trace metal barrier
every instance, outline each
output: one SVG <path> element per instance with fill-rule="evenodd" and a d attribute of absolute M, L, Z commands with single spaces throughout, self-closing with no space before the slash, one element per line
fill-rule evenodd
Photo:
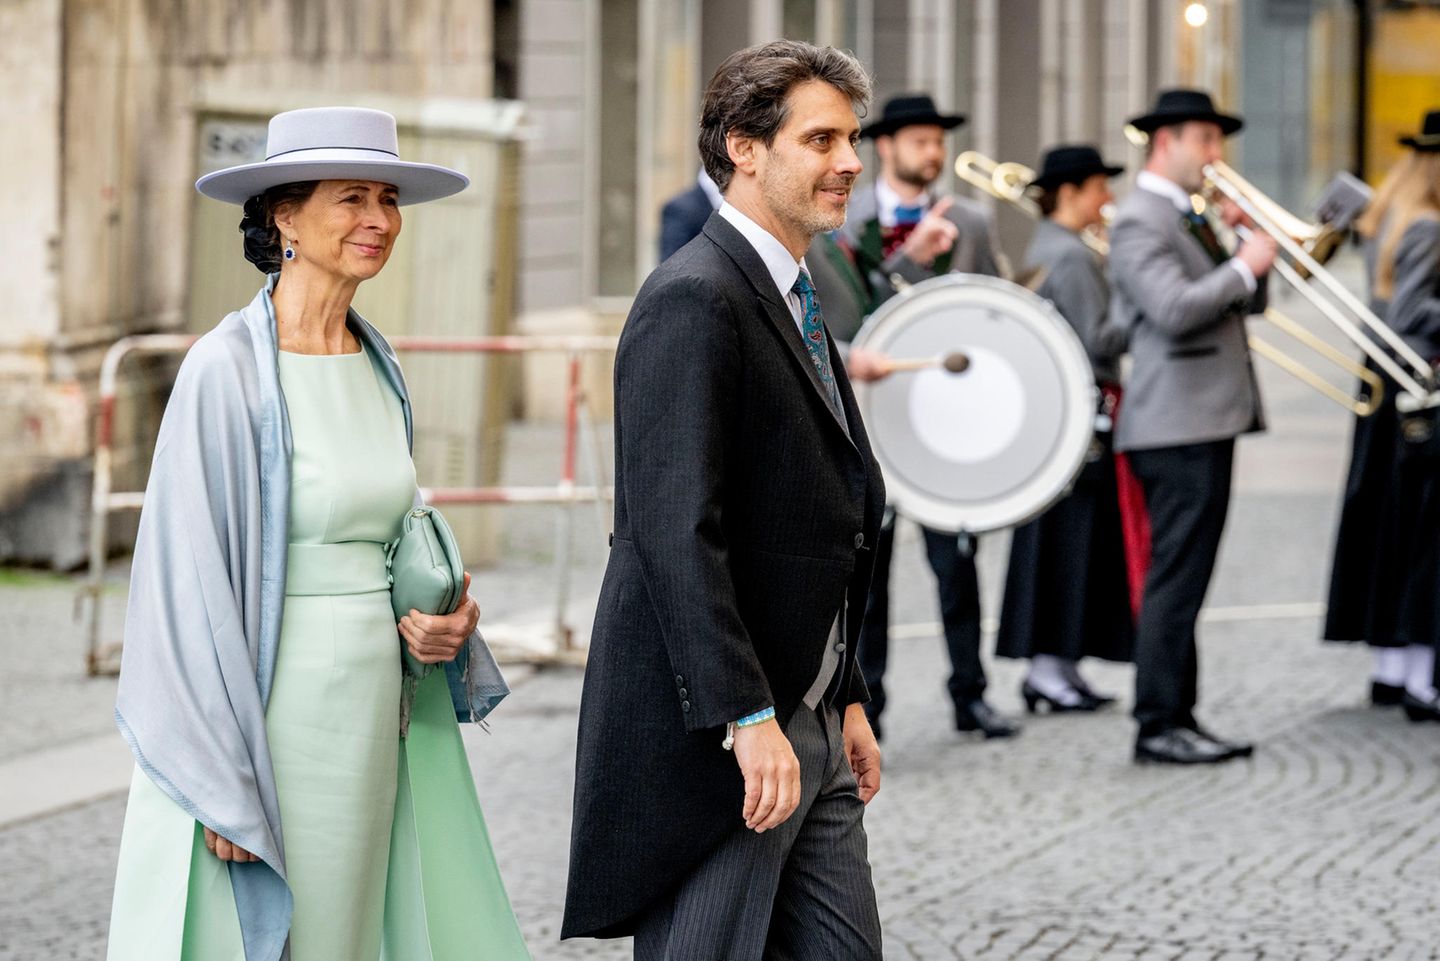
<path fill-rule="evenodd" d="M 604 462 L 593 414 L 581 383 L 581 361 L 585 354 L 614 352 L 618 338 L 603 336 L 520 336 L 464 337 L 398 336 L 388 341 L 397 352 L 461 352 L 509 354 L 548 352 L 567 354 L 565 437 L 561 476 L 554 486 L 421 487 L 421 495 L 427 504 L 551 504 L 565 508 L 557 520 L 556 577 L 556 612 L 553 626 L 554 652 L 529 652 L 524 659 L 535 663 L 577 659 L 572 630 L 566 619 L 574 545 L 575 506 L 584 502 L 594 502 L 601 532 L 609 528 L 606 503 L 614 498 L 613 486 L 603 486 Z M 118 673 L 121 643 L 101 643 L 101 618 L 109 514 L 142 509 L 143 491 L 112 491 L 114 427 L 118 378 L 122 362 L 132 354 L 183 353 L 199 338 L 193 335 L 152 334 L 124 337 L 111 346 L 101 364 L 89 541 L 89 575 L 77 599 L 77 616 L 84 621 L 87 673 L 92 676 Z M 577 450 L 582 433 L 587 439 L 592 485 L 576 486 Z"/>

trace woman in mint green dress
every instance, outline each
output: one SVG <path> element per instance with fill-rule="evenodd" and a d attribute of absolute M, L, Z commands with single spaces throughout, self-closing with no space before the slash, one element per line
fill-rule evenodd
<path fill-rule="evenodd" d="M 417 498 L 408 401 L 393 351 L 349 306 L 357 285 L 383 268 L 401 228 L 400 205 L 456 193 L 467 181 L 452 170 L 398 161 L 393 118 L 378 111 L 329 108 L 280 114 L 271 122 L 267 162 L 218 172 L 197 185 L 210 197 L 244 203 L 245 255 L 270 277 L 260 295 L 197 343 L 181 368 L 161 429 L 137 545 L 116 716 L 138 759 L 122 839 L 110 933 L 110 961 L 444 961 L 529 959 L 493 857 L 456 721 L 487 712 L 506 691 L 475 629 L 480 612 L 468 592 L 453 613 L 437 617 L 413 612 L 395 624 L 384 553 Z M 438 665 L 402 704 L 401 643 L 422 663 Z"/>

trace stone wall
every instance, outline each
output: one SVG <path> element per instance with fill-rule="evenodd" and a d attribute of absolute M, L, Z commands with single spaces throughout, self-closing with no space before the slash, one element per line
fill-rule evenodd
<path fill-rule="evenodd" d="M 197 111 L 208 103 L 247 99 L 284 109 L 302 99 L 365 105 L 380 99 L 422 102 L 434 97 L 473 99 L 491 97 L 494 73 L 490 3 L 459 0 L 167 0 L 12 0 L 0 6 L 0 35 L 6 38 L 0 65 L 1 160 L 13 183 L 25 184 L 5 206 L 0 287 L 8 292 L 0 317 L 0 558 L 69 568 L 83 559 L 83 540 L 74 536 L 88 521 L 90 424 L 99 360 L 108 345 L 124 334 L 193 327 L 186 316 Z M 116 484 L 121 489 L 141 484 L 167 380 L 162 371 L 122 395 Z M 123 543 L 126 523 L 115 525 Z"/>

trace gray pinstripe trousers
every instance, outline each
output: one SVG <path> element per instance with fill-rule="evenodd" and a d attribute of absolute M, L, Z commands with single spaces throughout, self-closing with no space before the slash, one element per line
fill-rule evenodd
<path fill-rule="evenodd" d="M 694 869 L 675 892 L 662 898 L 640 917 L 633 944 L 635 961 L 879 961 L 882 957 L 880 927 L 856 782 L 844 753 L 838 712 L 828 705 L 814 712 L 801 707 L 785 729 L 801 766 L 802 802 L 783 825 L 759 835 L 741 826 Z"/>

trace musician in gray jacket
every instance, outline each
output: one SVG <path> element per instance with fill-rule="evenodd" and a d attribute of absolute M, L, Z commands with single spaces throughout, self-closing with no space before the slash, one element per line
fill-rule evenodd
<path fill-rule="evenodd" d="M 1132 658 L 1134 627 L 1127 573 L 1127 557 L 1112 426 L 1119 398 L 1120 359 L 1126 348 L 1126 331 L 1110 322 L 1109 291 L 1099 253 L 1087 242 L 1089 231 L 1104 224 L 1103 210 L 1113 199 L 1108 182 L 1124 168 L 1105 163 L 1097 149 L 1088 145 L 1061 145 L 1048 150 L 1028 190 L 1042 213 L 1025 255 L 1024 269 L 1038 280 L 1037 293 L 1049 300 L 1079 336 L 1089 356 L 1099 394 L 1095 433 L 1088 458 L 1067 496 L 1013 533 L 996 647 L 996 656 L 1030 659 L 1020 694 L 1032 714 L 1043 704 L 1052 712 L 1093 712 L 1116 700 L 1093 690 L 1078 671 L 1081 658 L 1095 657 L 1124 662 Z"/>
<path fill-rule="evenodd" d="M 1111 236 L 1112 320 L 1129 330 L 1133 367 L 1116 433 L 1116 449 L 1126 452 L 1145 492 L 1152 533 L 1151 554 L 1135 644 L 1137 741 L 1136 762 L 1214 763 L 1250 755 L 1251 745 L 1226 741 L 1206 732 L 1195 719 L 1198 668 L 1194 628 L 1211 577 L 1228 508 L 1235 436 L 1263 428 L 1263 412 L 1248 347 L 1245 318 L 1264 308 L 1264 279 L 1275 257 L 1275 241 L 1257 233 L 1232 256 L 1218 241 L 1212 225 L 1192 208 L 1190 196 L 1203 188 L 1203 168 L 1221 156 L 1224 138 L 1241 129 L 1241 119 L 1218 112 L 1204 91 L 1162 91 L 1153 110 L 1130 123 L 1149 135 L 1145 168 L 1117 213 Z M 1240 211 L 1227 203 L 1219 213 L 1228 226 L 1249 226 Z"/>

